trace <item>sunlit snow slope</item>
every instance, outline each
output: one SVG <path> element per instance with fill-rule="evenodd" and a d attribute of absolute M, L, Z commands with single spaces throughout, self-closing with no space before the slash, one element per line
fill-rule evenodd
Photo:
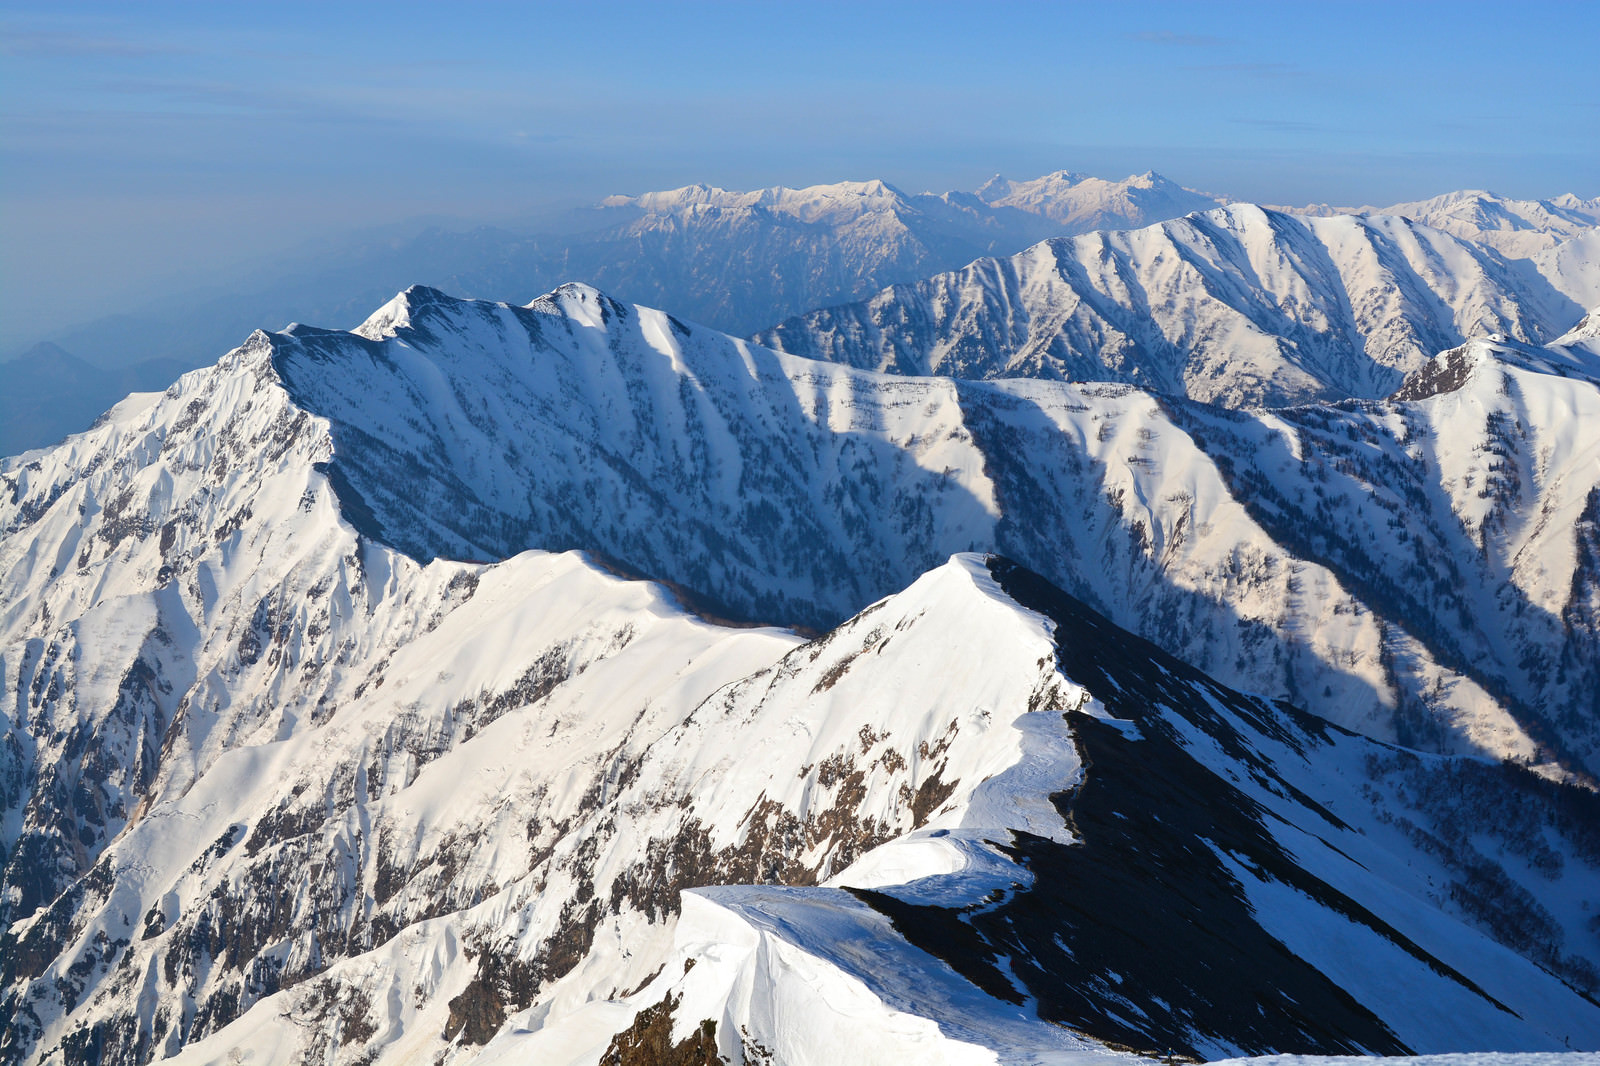
<path fill-rule="evenodd" d="M 1591 350 L 1484 346 L 1482 374 L 1389 403 L 1244 415 L 1174 402 L 1122 385 L 888 377 L 774 353 L 574 285 L 520 308 L 408 290 L 353 334 L 303 328 L 261 338 L 295 403 L 330 420 L 329 472 L 357 528 L 418 558 L 498 559 L 528 548 L 589 550 L 627 571 L 677 583 L 715 615 L 826 627 L 960 550 L 1001 550 L 1230 685 L 1282 697 L 1377 737 L 1596 769 L 1597 720 L 1587 678 L 1600 660 L 1584 519 L 1600 475 L 1584 424 L 1600 406 Z"/>
<path fill-rule="evenodd" d="M 1344 215 L 1316 218 L 1237 204 L 1138 229 L 1050 240 L 1007 259 L 979 259 L 961 270 L 886 289 L 864 302 L 809 312 L 759 334 L 758 341 L 796 354 L 907 374 L 1128 381 L 1162 392 L 1235 407 L 1385 396 L 1432 355 L 1477 335 L 1499 334 L 1518 341 L 1544 343 L 1568 330 L 1600 295 L 1588 295 L 1600 277 L 1594 258 L 1571 251 L 1537 264 L 1511 261 L 1493 250 L 1400 217 Z"/>

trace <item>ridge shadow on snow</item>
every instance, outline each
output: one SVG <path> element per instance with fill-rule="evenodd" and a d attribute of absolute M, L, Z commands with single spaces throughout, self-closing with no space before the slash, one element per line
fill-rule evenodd
<path fill-rule="evenodd" d="M 1121 630 L 1035 573 L 993 555 L 988 568 L 1009 597 L 1052 620 L 1059 669 L 1099 698 L 1110 718 L 1076 709 L 1066 712 L 1084 769 L 1079 785 L 1049 797 L 1079 842 L 1070 846 L 1013 829 L 1010 845 L 995 844 L 1030 872 L 1032 884 L 960 908 L 897 899 L 893 889 L 850 891 L 889 918 L 901 934 L 1001 1000 L 1035 1003 L 1039 1016 L 1117 1046 L 1205 1058 L 1231 1047 L 1247 1053 L 1408 1054 L 1414 1051 L 1378 1014 L 1385 1007 L 1371 985 L 1348 990 L 1265 928 L 1240 880 L 1241 873 L 1287 886 L 1339 920 L 1358 926 L 1477 1004 L 1478 1013 L 1522 1021 L 1510 1007 L 1308 867 L 1280 840 L 1287 809 L 1327 835 L 1357 831 L 1282 775 L 1283 771 L 1254 748 L 1239 726 L 1301 755 L 1343 739 L 1371 742 L 1282 702 L 1270 706 L 1232 691 L 1136 636 Z M 1571 786 L 1553 786 L 1590 813 L 1576 816 L 1600 818 L 1595 797 Z M 1224 775 L 1253 783 L 1281 801 L 1273 810 Z M 1222 773 L 1196 756 L 1196 739 L 1224 758 Z M 1514 778 L 1511 789 L 1546 787 Z"/>
<path fill-rule="evenodd" d="M 1527 591 L 1463 528 L 1456 497 L 1430 464 L 1409 459 L 1430 401 L 1321 405 L 1250 416 L 1117 384 L 997 382 L 882 376 L 778 354 L 574 284 L 523 307 L 459 300 L 420 286 L 406 291 L 354 334 L 299 327 L 271 338 L 274 368 L 297 405 L 328 420 L 335 453 L 323 466 L 352 526 L 416 559 L 500 560 L 527 549 L 582 550 L 615 571 L 669 583 L 685 604 L 708 618 L 826 629 L 960 551 L 997 551 L 1030 566 L 1101 612 L 1239 689 L 1267 692 L 1375 735 L 1434 750 L 1467 750 L 1510 723 L 1516 756 L 1592 776 L 1599 747 L 1592 718 L 1599 625 L 1550 613 L 1548 590 Z M 1507 488 L 1495 506 L 1559 512 L 1582 470 Z M 1495 453 L 1535 452 L 1551 430 L 1495 416 Z M 1477 586 L 1499 597 L 1493 610 L 1473 610 Z M 1341 490 L 1340 513 L 1330 516 L 1326 482 Z M 1435 685 L 1441 667 L 1472 685 Z M 1316 446 L 1294 450 L 1280 427 Z M 1397 541 L 1405 550 L 1377 552 L 1370 545 Z M 1236 502 L 1249 522 L 1227 516 Z"/>

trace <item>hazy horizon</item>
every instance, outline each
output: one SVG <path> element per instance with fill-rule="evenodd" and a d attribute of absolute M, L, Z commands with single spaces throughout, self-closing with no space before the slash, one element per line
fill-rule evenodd
<path fill-rule="evenodd" d="M 1595 7 L 1529 2 L 1508 18 L 1501 4 L 1350 4 L 1284 11 L 1271 4 L 1034 5 L 980 13 L 956 4 L 608 4 L 573 6 L 275 5 L 271 10 L 206 4 L 12 4 L 0 6 L 5 101 L 0 110 L 0 356 L 63 327 L 132 308 L 153 292 L 227 282 L 309 243 L 429 217 L 505 225 L 555 205 L 702 182 L 735 189 L 881 178 L 909 191 L 972 189 L 997 171 L 1022 179 L 1065 168 L 1114 179 L 1154 169 L 1187 186 L 1250 201 L 1382 205 L 1476 187 L 1524 198 L 1600 194 L 1600 106 L 1581 63 L 1564 61 L 1550 42 L 1591 40 L 1600 23 Z"/>

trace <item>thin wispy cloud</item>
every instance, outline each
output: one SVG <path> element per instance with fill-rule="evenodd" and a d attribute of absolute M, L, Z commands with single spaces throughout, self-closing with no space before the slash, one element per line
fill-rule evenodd
<path fill-rule="evenodd" d="M 1232 123 L 1279 133 L 1302 132 L 1332 132 L 1331 127 L 1324 124 L 1299 120 L 1266 119 L 1252 118 L 1235 118 L 1230 120 Z"/>
<path fill-rule="evenodd" d="M 1215 47 L 1228 43 L 1225 39 L 1211 35 L 1201 34 L 1177 33 L 1170 31 L 1145 31 L 1127 34 L 1128 39 L 1144 43 L 1189 47 Z"/>
<path fill-rule="evenodd" d="M 297 111 L 307 109 L 308 105 L 279 92 L 244 87 L 228 83 L 185 79 L 109 79 L 98 83 L 99 90 L 112 96 L 153 99 L 171 105 L 234 109 L 252 111 Z"/>
<path fill-rule="evenodd" d="M 1284 79 L 1306 77 L 1309 71 L 1292 64 L 1279 62 L 1237 62 L 1232 63 L 1187 65 L 1179 69 L 1191 72 L 1212 72 L 1245 74 L 1268 79 Z"/>
<path fill-rule="evenodd" d="M 136 41 L 110 36 L 89 36 L 65 32 L 21 30 L 14 27 L 0 28 L 0 54 L 12 56 L 33 56 L 47 58 L 93 57 L 123 57 L 132 58 L 186 54 L 188 50 L 174 45 Z"/>

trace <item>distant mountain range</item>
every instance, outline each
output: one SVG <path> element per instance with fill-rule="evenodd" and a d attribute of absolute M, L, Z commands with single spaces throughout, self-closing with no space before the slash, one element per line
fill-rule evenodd
<path fill-rule="evenodd" d="M 0 465 L 0 805 L 0 1062 L 359 1063 L 1130 1063 L 1158 1055 L 1592 1050 L 1600 1041 L 1600 941 L 1589 905 L 1600 876 L 1600 480 L 1600 315 L 1547 346 L 1480 338 L 1419 365 L 1390 398 L 1242 412 L 1121 384 L 889 375 L 786 355 L 577 284 L 520 307 L 408 288 L 351 332 L 309 327 L 262 333 L 163 392 L 127 399 L 84 436 Z"/>
<path fill-rule="evenodd" d="M 165 390 L 189 366 L 176 359 L 153 359 L 109 370 L 83 361 L 53 343 L 41 342 L 12 360 L 0 363 L 0 454 L 13 455 L 60 439 L 65 434 L 87 428 L 94 420 L 129 393 Z"/>
<path fill-rule="evenodd" d="M 162 304 L 73 326 L 50 338 L 52 349 L 14 353 L 0 368 L 0 454 L 15 454 L 79 430 L 133 388 L 164 388 L 179 371 L 208 364 L 252 330 L 305 321 L 352 325 L 394 292 L 418 281 L 467 297 L 524 299 L 568 281 L 588 282 L 731 332 L 747 334 L 800 312 L 869 295 L 886 285 L 953 269 L 984 255 L 1008 255 L 1047 237 L 1112 225 L 1141 225 L 1215 202 L 1152 174 L 1115 183 L 1061 172 L 1026 184 L 993 179 L 981 193 L 906 194 L 880 181 L 734 193 L 701 185 L 632 197 L 616 196 L 560 219 L 556 232 L 521 233 L 486 226 L 461 232 L 434 228 L 406 240 L 374 239 L 322 250 L 228 296 L 175 294 Z"/>
<path fill-rule="evenodd" d="M 1316 215 L 1351 214 L 1384 214 L 1402 216 L 1454 236 L 1492 248 L 1511 258 L 1530 259 L 1572 238 L 1584 236 L 1600 224 L 1600 198 L 1585 200 L 1569 193 L 1547 200 L 1519 200 L 1502 197 L 1484 190 L 1462 190 L 1420 201 L 1400 203 L 1383 208 L 1333 208 L 1323 205 L 1283 210 Z"/>
<path fill-rule="evenodd" d="M 1150 174 L 1115 183 L 1064 172 L 960 193 L 907 195 L 879 181 L 737 193 L 703 186 L 605 200 L 560 234 L 444 233 L 359 248 L 248 296 L 103 323 L 0 366 L 0 417 L 8 450 L 93 425 L 0 465 L 0 1063 L 662 1066 L 970 1063 L 1129 1066 L 1156 1056 L 1600 1051 L 1600 441 L 1600 218 L 1594 200 L 1512 201 L 1478 191 L 1357 213 L 1227 203 Z M 263 314 L 314 319 L 337 325 L 255 330 Z"/>
<path fill-rule="evenodd" d="M 467 297 L 504 298 L 507 293 L 537 294 L 567 281 L 581 281 L 664 306 L 730 332 L 746 333 L 815 307 L 863 296 L 889 284 L 951 269 L 984 254 L 1010 254 L 1046 237 L 1111 225 L 1142 225 L 1165 218 L 1191 200 L 1218 203 L 1153 174 L 1112 182 L 1061 173 L 1018 186 L 1049 190 L 1024 207 L 990 203 L 972 193 L 907 194 L 879 180 L 737 193 L 701 185 L 634 196 L 613 196 L 524 233 L 484 226 L 462 231 L 433 227 L 414 237 L 373 239 L 321 248 L 304 261 L 280 264 L 277 277 L 258 278 L 236 295 L 188 297 L 176 293 L 166 304 L 77 325 L 49 340 L 107 367 L 159 356 L 201 365 L 248 330 L 298 321 L 357 321 L 395 291 L 420 281 Z M 984 187 L 992 192 L 1006 181 L 998 177 Z"/>

